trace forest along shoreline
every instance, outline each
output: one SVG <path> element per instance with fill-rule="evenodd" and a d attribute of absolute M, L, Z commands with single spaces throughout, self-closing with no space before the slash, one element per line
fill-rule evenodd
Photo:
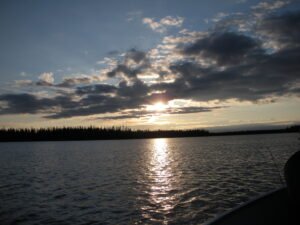
<path fill-rule="evenodd" d="M 29 129 L 16 129 L 12 128 L 6 129 L 0 129 L 0 142 L 12 142 L 35 141 L 72 141 L 81 140 L 79 141 L 88 140 L 107 140 L 130 139 L 160 138 L 167 138 L 190 137 L 213 136 L 238 135 L 270 134 L 283 133 L 293 133 L 300 132 L 300 125 L 296 125 L 281 129 L 248 130 L 225 132 L 212 132 L 202 129 L 173 130 L 135 130 L 125 127 L 98 128 L 96 127 L 73 127 L 51 128 Z"/>

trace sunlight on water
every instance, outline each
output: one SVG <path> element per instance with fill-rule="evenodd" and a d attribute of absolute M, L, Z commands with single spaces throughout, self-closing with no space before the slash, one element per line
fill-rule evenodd
<path fill-rule="evenodd" d="M 165 170 L 168 165 L 168 153 L 169 155 L 167 139 L 154 139 L 153 142 L 152 163 L 154 167 L 154 171 L 155 171 L 158 178 L 158 180 L 156 181 L 160 182 L 160 178 L 162 178 L 161 182 L 166 180 L 164 179 L 167 171 Z"/>
<path fill-rule="evenodd" d="M 155 206 L 155 213 L 165 213 L 169 211 L 173 208 L 174 204 L 174 197 L 168 193 L 172 190 L 172 184 L 171 180 L 173 176 L 172 172 L 171 163 L 171 152 L 168 145 L 168 139 L 153 139 L 153 148 L 151 154 L 150 162 L 151 168 L 150 167 L 151 180 L 150 195 L 151 201 Z"/>
<path fill-rule="evenodd" d="M 43 224 L 47 225 L 84 224 L 91 224 L 124 225 L 131 224 L 144 225 L 181 224 L 188 225 L 195 224 L 202 225 L 212 218 L 233 208 L 251 199 L 281 186 L 278 176 L 278 168 L 282 171 L 287 158 L 299 149 L 299 134 L 277 134 L 275 135 L 259 135 L 193 138 L 176 138 L 112 141 L 50 142 L 0 143 L 0 224 Z M 274 158 L 278 167 L 274 166 Z M 269 154 L 271 150 L 274 157 Z"/>

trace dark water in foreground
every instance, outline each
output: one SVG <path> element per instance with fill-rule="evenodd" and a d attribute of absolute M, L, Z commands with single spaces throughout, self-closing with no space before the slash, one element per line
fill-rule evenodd
<path fill-rule="evenodd" d="M 299 148 L 298 134 L 275 134 L 265 135 L 159 139 L 108 141 L 63 142 L 17 143 L 0 143 L 0 224 L 135 224 L 202 224 L 209 219 L 265 192 L 275 189 L 281 185 L 278 169 L 282 169 L 287 158 Z"/>

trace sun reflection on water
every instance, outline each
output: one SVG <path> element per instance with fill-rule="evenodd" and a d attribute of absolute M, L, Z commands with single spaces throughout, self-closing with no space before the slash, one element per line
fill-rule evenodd
<path fill-rule="evenodd" d="M 171 157 L 171 153 L 168 144 L 168 139 L 154 139 L 152 155 L 151 160 L 151 164 L 152 168 L 150 169 L 151 173 L 152 183 L 151 181 L 150 194 L 151 200 L 156 206 L 156 212 L 164 212 L 168 211 L 173 208 L 174 204 L 173 203 L 173 196 L 169 194 L 172 189 L 172 178 Z"/>
<path fill-rule="evenodd" d="M 156 173 L 157 176 L 163 178 L 166 171 L 164 169 L 168 164 L 168 148 L 167 139 L 154 139 L 153 142 L 154 140 L 152 159 L 152 165 L 155 167 L 153 168 Z"/>

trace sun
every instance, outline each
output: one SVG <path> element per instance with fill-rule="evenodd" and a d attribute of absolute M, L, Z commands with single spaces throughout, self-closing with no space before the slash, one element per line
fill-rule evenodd
<path fill-rule="evenodd" d="M 161 102 L 158 102 L 152 105 L 148 105 L 147 108 L 148 111 L 163 111 L 167 109 L 168 107 L 169 106 Z"/>

